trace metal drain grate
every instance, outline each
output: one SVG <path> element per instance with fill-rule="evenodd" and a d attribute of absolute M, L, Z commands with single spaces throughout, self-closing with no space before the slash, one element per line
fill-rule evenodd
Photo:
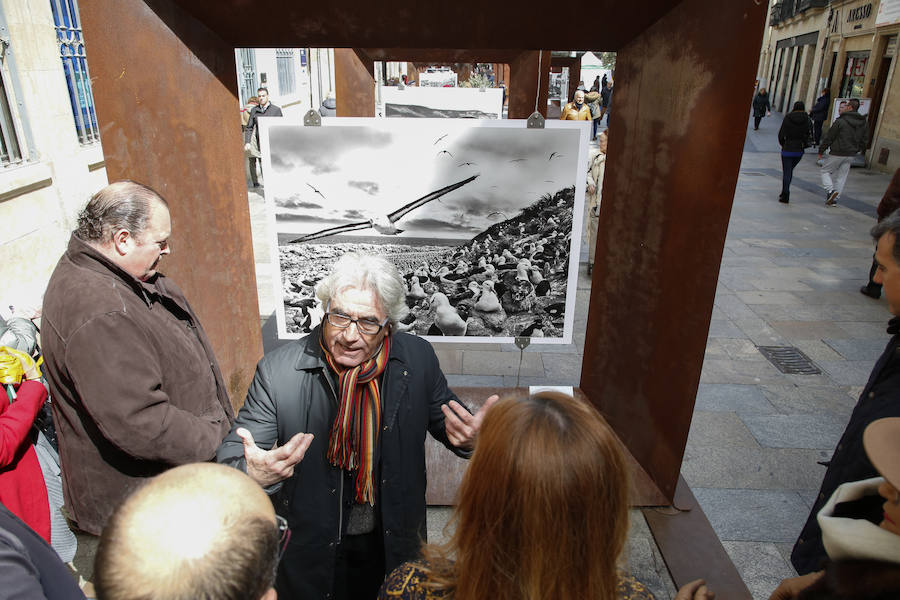
<path fill-rule="evenodd" d="M 801 351 L 798 348 L 790 346 L 758 346 L 759 351 L 774 365 L 783 373 L 788 374 L 799 374 L 810 375 L 821 374 L 821 370 Z"/>

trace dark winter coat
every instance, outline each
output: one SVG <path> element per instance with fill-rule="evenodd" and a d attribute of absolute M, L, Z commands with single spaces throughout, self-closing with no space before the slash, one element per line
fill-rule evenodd
<path fill-rule="evenodd" d="M 888 216 L 898 208 L 900 208 L 900 167 L 895 172 L 895 173 L 879 204 L 877 209 L 878 221 L 882 220 Z"/>
<path fill-rule="evenodd" d="M 265 450 L 286 442 L 298 432 L 313 433 L 315 438 L 292 477 L 268 489 L 278 513 L 287 519 L 293 534 L 280 566 L 276 586 L 280 598 L 324 599 L 332 594 L 336 547 L 346 529 L 354 494 L 352 482 L 344 471 L 330 465 L 325 455 L 338 404 L 334 383 L 319 343 L 320 327 L 306 337 L 271 352 L 260 361 L 245 402 L 238 415 L 233 428 L 218 450 L 218 461 L 246 471 L 242 441 L 233 430 L 243 426 L 251 432 L 257 445 Z M 469 454 L 453 447 L 447 439 L 441 405 L 457 399 L 448 386 L 431 345 L 421 338 L 402 333 L 394 333 L 388 363 L 382 378 L 382 429 L 374 460 L 381 473 L 376 479 L 375 503 L 383 536 L 386 573 L 416 556 L 422 540 L 426 538 L 425 501 L 426 481 L 424 444 L 426 431 L 461 457 Z"/>
<path fill-rule="evenodd" d="M 211 346 L 197 318 L 180 289 L 161 273 L 145 283 L 128 274 L 91 246 L 73 235 L 50 279 L 43 303 L 42 338 L 46 373 L 51 389 L 54 421 L 57 427 L 65 503 L 68 511 L 81 529 L 98 536 L 114 509 L 145 480 L 176 465 L 211 460 L 233 421 L 233 410 Z"/>
<path fill-rule="evenodd" d="M 819 149 L 819 154 L 824 154 L 830 147 L 830 154 L 834 156 L 853 156 L 859 152 L 864 152 L 866 148 L 868 133 L 866 117 L 855 111 L 847 111 L 840 115 L 834 122 L 823 137 Z"/>
<path fill-rule="evenodd" d="M 758 93 L 753 101 L 753 113 L 754 117 L 763 117 L 771 110 L 768 92 L 763 93 Z"/>
<path fill-rule="evenodd" d="M 827 119 L 827 114 L 830 102 L 830 98 L 828 94 L 818 97 L 809 113 L 813 121 L 819 122 L 823 122 Z"/>
<path fill-rule="evenodd" d="M 875 365 L 868 381 L 852 413 L 847 426 L 835 450 L 827 469 L 818 495 L 805 525 L 792 551 L 791 561 L 800 575 L 820 569 L 822 561 L 828 557 L 822 542 L 822 534 L 816 516 L 840 484 L 880 476 L 867 456 L 862 443 L 863 430 L 875 420 L 887 417 L 900 417 L 900 334 L 900 316 L 890 320 L 888 332 L 894 335 Z"/>
<path fill-rule="evenodd" d="M 264 110 L 260 106 L 256 106 L 251 109 L 247 125 L 244 132 L 244 143 L 253 143 L 250 141 L 255 139 L 258 148 L 259 139 L 258 128 L 258 119 L 264 117 L 282 117 L 283 115 L 281 108 L 269 102 Z"/>
<path fill-rule="evenodd" d="M 806 113 L 801 110 L 789 112 L 785 117 L 778 132 L 778 141 L 784 151 L 789 152 L 802 152 L 811 141 L 811 128 L 812 124 Z"/>

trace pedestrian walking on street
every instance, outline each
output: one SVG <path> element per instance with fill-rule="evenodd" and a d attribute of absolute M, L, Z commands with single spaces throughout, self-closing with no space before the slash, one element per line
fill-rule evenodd
<path fill-rule="evenodd" d="M 895 173 L 877 208 L 878 224 L 900 207 L 900 167 L 895 172 Z M 879 299 L 882 291 L 882 284 L 874 282 L 874 278 L 878 265 L 873 255 L 873 262 L 870 269 L 868 283 L 860 289 L 860 293 L 875 299 Z"/>
<path fill-rule="evenodd" d="M 244 132 L 245 152 L 250 160 L 251 183 L 253 188 L 259 188 L 259 179 L 256 166 L 260 165 L 262 156 L 259 143 L 258 119 L 264 117 L 283 117 L 281 108 L 270 102 L 267 87 L 261 87 L 256 91 L 259 104 L 251 109 Z"/>
<path fill-rule="evenodd" d="M 826 87 L 822 92 L 815 102 L 810 112 L 810 116 L 813 122 L 813 128 L 814 142 L 817 146 L 821 141 L 822 129 L 823 124 L 827 117 L 828 111 L 830 104 L 830 92 Z"/>
<path fill-rule="evenodd" d="M 811 130 L 812 124 L 805 111 L 804 102 L 798 101 L 793 104 L 792 111 L 786 115 L 778 132 L 778 141 L 782 148 L 781 155 L 783 171 L 783 183 L 781 193 L 779 197 L 779 202 L 788 204 L 790 187 L 794 169 L 802 158 L 805 148 L 811 145 Z"/>
<path fill-rule="evenodd" d="M 755 97 L 752 104 L 754 121 L 754 130 L 758 130 L 762 117 L 770 115 L 771 107 L 768 94 L 765 88 L 761 88 Z"/>
<path fill-rule="evenodd" d="M 821 175 L 822 179 L 822 184 L 826 191 L 826 206 L 834 206 L 844 187 L 853 158 L 857 153 L 865 151 L 868 131 L 865 116 L 860 115 L 858 111 L 860 104 L 858 99 L 853 98 L 848 101 L 843 111 L 831 126 L 823 138 L 818 153 L 818 158 L 823 160 Z M 830 149 L 830 153 L 827 157 L 823 154 Z"/>
<path fill-rule="evenodd" d="M 560 118 L 562 120 L 581 120 L 590 121 L 592 120 L 589 106 L 585 102 L 585 93 L 583 89 L 579 89 L 574 93 L 573 101 L 566 104 L 562 111 Z"/>

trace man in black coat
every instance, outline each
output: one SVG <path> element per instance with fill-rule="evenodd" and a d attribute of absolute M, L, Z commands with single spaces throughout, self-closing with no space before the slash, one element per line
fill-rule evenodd
<path fill-rule="evenodd" d="M 827 88 L 822 90 L 821 94 L 815 102 L 809 113 L 813 123 L 813 129 L 814 143 L 819 146 L 821 139 L 823 123 L 827 119 L 830 102 L 830 93 Z"/>
<path fill-rule="evenodd" d="M 876 261 L 878 265 L 874 278 L 875 282 L 881 284 L 891 312 L 895 317 L 889 322 L 888 331 L 892 336 L 885 350 L 876 363 L 829 464 L 818 495 L 807 521 L 792 551 L 791 561 L 800 575 L 821 569 L 821 562 L 827 558 L 816 516 L 840 484 L 879 476 L 867 456 L 862 445 L 863 430 L 873 421 L 886 417 L 900 417 L 900 210 L 874 226 L 871 235 L 877 242 Z"/>
<path fill-rule="evenodd" d="M 283 117 L 281 108 L 270 102 L 267 88 L 261 87 L 256 90 L 259 104 L 251 109 L 247 124 L 244 133 L 245 150 L 249 155 L 250 163 L 249 163 L 252 187 L 258 187 L 258 176 L 256 170 L 261 157 L 259 142 L 258 119 L 262 117 Z"/>
<path fill-rule="evenodd" d="M 425 435 L 427 431 L 457 455 L 468 458 L 485 412 L 498 398 L 493 395 L 475 415 L 470 414 L 450 390 L 429 342 L 391 329 L 406 313 L 404 281 L 395 268 L 384 258 L 351 254 L 343 256 L 315 289 L 325 311 L 323 323 L 304 338 L 264 356 L 233 428 L 219 449 L 217 460 L 244 470 L 270 493 L 278 513 L 286 518 L 293 534 L 280 564 L 275 586 L 280 598 L 371 600 L 375 597 L 386 573 L 416 556 L 425 535 Z"/>

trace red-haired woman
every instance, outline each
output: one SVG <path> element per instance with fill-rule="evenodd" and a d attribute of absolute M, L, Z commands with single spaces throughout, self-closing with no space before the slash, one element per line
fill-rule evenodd
<path fill-rule="evenodd" d="M 455 514 L 456 530 L 447 545 L 424 547 L 424 561 L 403 564 L 388 577 L 378 597 L 383 599 L 526 600 L 551 597 L 602 600 L 654 598 L 641 583 L 616 568 L 628 531 L 627 469 L 619 442 L 599 413 L 591 405 L 563 395 L 544 392 L 525 399 L 502 399 L 486 413 L 474 454 L 461 485 Z M 682 589 L 676 599 L 706 598 L 707 589 L 699 580 Z"/>

